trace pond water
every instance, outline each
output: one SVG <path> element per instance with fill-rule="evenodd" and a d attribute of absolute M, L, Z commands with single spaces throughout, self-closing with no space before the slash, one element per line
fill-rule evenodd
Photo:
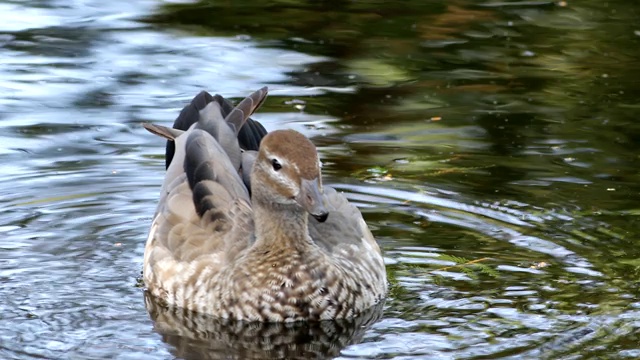
<path fill-rule="evenodd" d="M 226 1 L 0 1 L 0 343 L 0 359 L 67 359 L 268 358 L 419 359 L 561 359 L 640 358 L 640 121 L 640 3 L 619 0 L 547 1 L 478 0 L 382 2 Z M 139 282 L 144 244 L 164 174 L 163 142 L 140 127 L 145 120 L 170 125 L 184 105 L 202 89 L 237 99 L 267 84 L 270 98 L 255 117 L 270 130 L 288 127 L 304 132 L 319 146 L 326 180 L 358 204 L 384 252 L 392 288 L 383 309 L 355 322 L 293 327 L 234 328 L 205 318 L 158 309 L 146 299 Z"/>

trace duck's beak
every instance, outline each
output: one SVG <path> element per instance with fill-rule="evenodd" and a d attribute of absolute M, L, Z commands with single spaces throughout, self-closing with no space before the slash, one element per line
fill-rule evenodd
<path fill-rule="evenodd" d="M 323 222 L 327 220 L 329 214 L 324 205 L 322 189 L 319 178 L 317 178 L 312 180 L 302 179 L 301 190 L 296 199 L 297 203 L 302 207 L 319 222 Z"/>

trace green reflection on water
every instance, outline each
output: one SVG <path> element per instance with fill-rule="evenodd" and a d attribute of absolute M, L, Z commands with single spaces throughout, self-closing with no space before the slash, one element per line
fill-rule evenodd
<path fill-rule="evenodd" d="M 429 302 L 424 298 L 482 298 L 482 309 L 501 306 L 491 303 L 517 287 L 534 293 L 510 298 L 509 305 L 529 314 L 541 314 L 552 319 L 561 314 L 596 316 L 621 314 L 633 307 L 637 292 L 640 222 L 637 217 L 640 197 L 640 126 L 637 120 L 640 95 L 640 39 L 637 22 L 640 4 L 620 1 L 543 2 L 485 1 L 330 2 L 275 1 L 266 5 L 259 1 L 221 2 L 203 1 L 193 4 L 172 4 L 146 20 L 158 26 L 179 27 L 202 35 L 227 36 L 247 35 L 268 47 L 278 47 L 327 56 L 327 60 L 291 73 L 288 83 L 311 87 L 355 87 L 354 93 L 332 93 L 305 99 L 305 112 L 335 116 L 339 133 L 320 138 L 327 173 L 337 182 L 362 184 L 362 193 L 395 200 L 385 206 L 371 199 L 364 213 L 394 264 L 388 266 L 393 285 L 389 314 L 407 319 L 437 319 L 460 315 L 459 311 Z M 634 347 L 632 330 L 616 335 L 601 332 L 610 324 L 597 327 L 595 339 L 576 347 L 558 345 L 557 355 L 587 353 L 606 356 Z M 429 249 L 441 259 L 460 259 L 454 263 L 490 258 L 472 277 L 436 276 L 432 272 L 447 267 L 419 256 L 416 265 L 411 262 L 410 248 Z M 409 201 L 390 194 L 390 189 L 433 196 L 422 202 Z M 527 327 L 504 316 L 502 326 L 516 333 L 527 333 Z M 493 317 L 475 309 L 471 322 L 490 321 Z M 266 109 L 272 109 L 289 98 L 271 97 Z M 499 214 L 517 214 L 522 224 L 498 218 Z M 493 354 L 498 357 L 527 352 L 528 347 Z M 487 330 L 496 341 L 514 334 Z M 469 276 L 467 267 L 452 267 L 448 271 Z M 531 341 L 540 345 L 549 339 L 544 337 Z M 464 205 L 458 209 L 440 199 Z"/>

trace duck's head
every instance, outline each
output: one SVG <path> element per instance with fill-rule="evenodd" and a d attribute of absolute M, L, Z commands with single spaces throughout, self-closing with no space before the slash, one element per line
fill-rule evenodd
<path fill-rule="evenodd" d="M 298 132 L 291 130 L 278 130 L 270 133 L 262 139 L 257 157 L 253 167 L 251 178 L 251 185 L 254 199 L 274 205 L 301 207 L 321 223 L 329 217 L 323 201 L 323 192 L 319 158 L 315 147 L 311 141 Z"/>

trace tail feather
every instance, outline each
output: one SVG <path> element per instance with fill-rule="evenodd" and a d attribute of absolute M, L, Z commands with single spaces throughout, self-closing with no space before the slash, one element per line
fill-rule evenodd
<path fill-rule="evenodd" d="M 150 132 L 154 134 L 162 137 L 166 139 L 172 143 L 176 138 L 184 133 L 184 131 L 178 129 L 170 128 L 163 126 L 150 123 L 143 123 L 143 127 Z"/>
<path fill-rule="evenodd" d="M 221 117 L 226 119 L 229 124 L 233 124 L 232 128 L 237 135 L 237 138 L 240 148 L 244 150 L 258 150 L 260 142 L 267 133 L 266 129 L 259 122 L 249 118 L 264 102 L 266 98 L 268 89 L 263 87 L 242 101 L 238 106 L 240 113 L 232 115 L 232 119 L 227 119 L 231 114 L 236 109 L 231 102 L 220 95 L 211 96 L 208 92 L 203 91 L 196 95 L 188 105 L 183 108 L 173 125 L 174 129 L 186 131 L 201 119 L 201 111 L 207 107 L 211 102 L 218 102 Z M 168 141 L 166 147 L 165 165 L 168 168 L 175 154 L 175 145 L 172 141 Z M 239 118 L 244 118 L 240 123 L 242 125 L 236 125 Z"/>
<path fill-rule="evenodd" d="M 225 120 L 235 131 L 237 135 L 249 117 L 263 104 L 268 92 L 268 87 L 263 87 L 242 100 L 241 102 L 236 105 L 229 114 L 225 116 Z"/>

